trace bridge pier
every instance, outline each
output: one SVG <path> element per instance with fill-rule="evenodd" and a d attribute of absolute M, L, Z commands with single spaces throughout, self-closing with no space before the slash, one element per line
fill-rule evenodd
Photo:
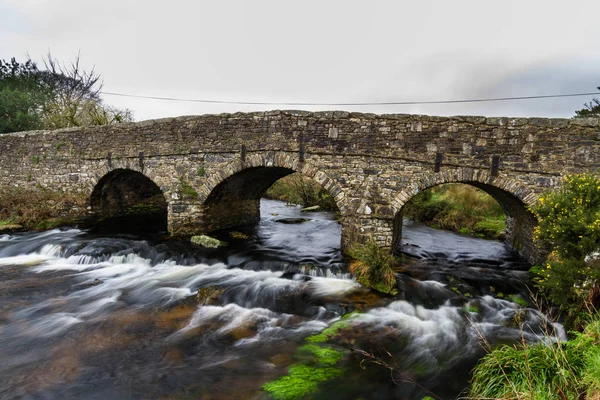
<path fill-rule="evenodd" d="M 364 215 L 358 216 L 349 216 L 342 219 L 342 251 L 345 252 L 357 244 L 365 244 L 372 240 L 381 248 L 392 249 L 394 234 L 394 220 L 389 218 L 383 218 Z"/>

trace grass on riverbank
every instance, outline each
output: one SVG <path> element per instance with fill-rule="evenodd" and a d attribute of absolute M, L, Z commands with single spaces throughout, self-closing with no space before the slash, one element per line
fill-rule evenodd
<path fill-rule="evenodd" d="M 496 200 L 482 190 L 466 184 L 447 184 L 423 191 L 412 199 L 404 208 L 404 217 L 426 224 L 435 228 L 449 230 L 483 238 L 501 240 L 504 236 L 506 218 L 504 212 Z"/>
<path fill-rule="evenodd" d="M 29 189 L 10 187 L 0 188 L 0 226 L 19 225 L 26 230 L 43 230 L 66 224 L 78 218 L 85 216 L 86 212 L 87 199 L 83 196 L 38 187 Z"/>
<path fill-rule="evenodd" d="M 600 314 L 595 314 L 591 323 L 587 325 L 583 333 L 577 333 L 574 339 L 566 342 L 529 344 L 523 343 L 513 346 L 505 345 L 491 351 L 482 358 L 474 370 L 468 399 L 517 399 L 530 400 L 577 399 L 600 400 Z"/>
<path fill-rule="evenodd" d="M 338 211 L 335 201 L 331 194 L 316 182 L 309 178 L 297 173 L 293 173 L 280 179 L 271 186 L 265 194 L 266 198 L 288 202 L 288 203 L 301 205 L 305 207 L 314 206 L 318 206 L 321 211 Z"/>

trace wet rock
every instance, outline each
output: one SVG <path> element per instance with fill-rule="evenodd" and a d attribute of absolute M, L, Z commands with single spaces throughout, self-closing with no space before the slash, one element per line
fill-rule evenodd
<path fill-rule="evenodd" d="M 320 210 L 320 206 L 316 205 L 314 206 L 306 207 L 301 209 L 300 211 L 303 212 L 312 212 Z"/>
<path fill-rule="evenodd" d="M 237 231 L 233 231 L 229 233 L 229 236 L 234 239 L 246 240 L 251 238 L 250 237 L 250 236 L 241 232 Z"/>
<path fill-rule="evenodd" d="M 203 305 L 216 303 L 221 293 L 223 293 L 223 289 L 217 286 L 211 286 L 207 287 L 202 287 L 198 289 L 197 295 L 197 299 L 198 303 Z"/>
<path fill-rule="evenodd" d="M 211 237 L 206 235 L 198 235 L 196 236 L 192 236 L 190 240 L 193 244 L 199 245 L 208 248 L 215 248 L 227 246 L 227 243 Z"/>
<path fill-rule="evenodd" d="M 281 219 L 276 219 L 275 222 L 286 224 L 297 224 L 304 223 L 309 221 L 309 219 L 303 218 L 279 218 Z"/>

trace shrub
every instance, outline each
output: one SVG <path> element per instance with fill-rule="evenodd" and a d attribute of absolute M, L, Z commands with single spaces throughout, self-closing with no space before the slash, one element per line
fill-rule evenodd
<path fill-rule="evenodd" d="M 359 283 L 385 293 L 393 294 L 396 290 L 396 276 L 392 268 L 392 265 L 394 260 L 388 249 L 381 248 L 372 240 L 365 244 L 356 246 L 350 249 L 349 254 L 355 261 L 350 264 L 350 271 L 355 274 Z"/>
<path fill-rule="evenodd" d="M 567 313 L 568 322 L 576 328 L 574 321 L 579 318 L 579 314 L 597 306 L 600 292 L 600 260 L 598 260 L 598 251 L 600 247 L 600 180 L 592 175 L 576 175 L 566 178 L 562 187 L 557 191 L 542 195 L 532 209 L 539 223 L 534 232 L 538 245 L 550 252 L 546 263 L 541 267 L 531 269 L 535 276 L 537 286 L 548 299 Z"/>

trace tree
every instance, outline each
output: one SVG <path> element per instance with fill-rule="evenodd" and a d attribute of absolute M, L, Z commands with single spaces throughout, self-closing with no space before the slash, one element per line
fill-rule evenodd
<path fill-rule="evenodd" d="M 589 103 L 584 103 L 585 108 L 581 109 L 582 110 L 575 111 L 576 115 L 576 117 L 600 117 L 600 100 L 596 98 L 592 99 Z M 600 87 L 597 87 L 598 90 L 600 90 Z"/>
<path fill-rule="evenodd" d="M 35 64 L 30 59 L 21 65 L 13 58 L 8 62 L 0 59 L 0 133 L 37 129 L 43 127 L 42 116 L 42 110 L 44 106 L 52 97 L 52 90 Z"/>
<path fill-rule="evenodd" d="M 44 70 L 39 69 L 35 63 L 29 59 L 21 65 L 13 59 L 9 62 L 0 61 L 0 115 L 4 122 L 0 124 L 0 133 L 44 128 L 53 129 L 81 126 L 102 125 L 132 121 L 132 112 L 127 109 L 122 110 L 104 104 L 99 96 L 102 88 L 100 77 L 94 70 L 86 71 L 81 68 L 79 54 L 69 66 L 60 63 L 49 53 L 44 60 Z"/>

